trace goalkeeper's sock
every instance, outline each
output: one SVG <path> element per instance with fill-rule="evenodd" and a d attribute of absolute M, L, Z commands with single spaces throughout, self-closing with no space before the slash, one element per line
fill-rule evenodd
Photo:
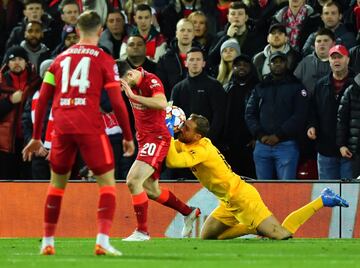
<path fill-rule="evenodd" d="M 308 204 L 293 212 L 286 217 L 282 224 L 283 227 L 293 234 L 297 231 L 300 226 L 313 216 L 315 212 L 316 212 L 323 207 L 323 203 L 321 197 L 318 197 L 318 198 L 314 200 Z"/>
<path fill-rule="evenodd" d="M 250 228 L 247 226 L 243 224 L 238 224 L 226 230 L 221 234 L 219 235 L 217 239 L 222 240 L 226 239 L 230 239 L 243 236 L 243 235 L 252 234 L 257 234 L 257 232 L 255 228 Z"/>
<path fill-rule="evenodd" d="M 144 233 L 148 234 L 147 220 L 148 202 L 148 198 L 147 193 L 144 191 L 140 193 L 135 195 L 132 195 L 132 201 L 137 220 L 137 230 Z"/>
<path fill-rule="evenodd" d="M 193 210 L 193 209 L 176 197 L 172 192 L 165 188 L 163 188 L 161 189 L 161 193 L 160 195 L 155 201 L 163 205 L 171 208 L 174 209 L 180 213 L 185 216 L 189 215 Z"/>
<path fill-rule="evenodd" d="M 53 186 L 50 184 L 48 188 L 48 191 L 45 203 L 44 214 L 44 237 L 52 237 L 54 236 L 58 220 L 61 208 L 61 204 L 62 198 L 64 194 L 64 189 L 57 188 Z"/>
<path fill-rule="evenodd" d="M 100 194 L 98 206 L 97 217 L 98 229 L 98 233 L 102 234 L 109 235 L 114 216 L 115 212 L 116 202 L 116 190 L 115 186 L 104 186 L 99 189 Z"/>

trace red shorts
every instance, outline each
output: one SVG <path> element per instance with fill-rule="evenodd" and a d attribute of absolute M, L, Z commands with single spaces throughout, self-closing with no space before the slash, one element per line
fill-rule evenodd
<path fill-rule="evenodd" d="M 152 166 L 155 170 L 152 176 L 155 179 L 159 179 L 161 171 L 163 161 L 167 155 L 170 144 L 171 138 L 170 136 L 163 136 L 159 135 L 157 136 L 151 136 L 143 138 L 138 141 L 138 152 L 136 160 L 142 161 Z"/>
<path fill-rule="evenodd" d="M 65 174 L 71 170 L 74 163 L 77 152 L 79 150 L 84 161 L 90 170 L 92 170 L 95 175 L 100 175 L 109 171 L 114 168 L 114 164 L 112 147 L 106 134 L 83 135 L 79 134 L 70 134 L 58 135 L 54 134 L 52 138 L 52 143 L 50 153 L 50 163 L 53 171 L 59 174 Z"/>

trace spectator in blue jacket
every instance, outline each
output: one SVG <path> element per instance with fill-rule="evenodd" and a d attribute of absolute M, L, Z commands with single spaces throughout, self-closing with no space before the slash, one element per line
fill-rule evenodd
<path fill-rule="evenodd" d="M 270 74 L 261 82 L 254 89 L 246 106 L 245 119 L 251 133 L 257 139 L 253 155 L 254 159 L 257 179 L 279 179 L 284 180 L 296 178 L 296 174 L 299 157 L 298 139 L 300 134 L 305 130 L 305 125 L 308 107 L 308 94 L 302 83 L 287 71 L 287 55 L 279 51 L 270 55 Z"/>

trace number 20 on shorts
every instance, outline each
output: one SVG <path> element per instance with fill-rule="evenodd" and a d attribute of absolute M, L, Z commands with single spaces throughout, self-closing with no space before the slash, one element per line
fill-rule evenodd
<path fill-rule="evenodd" d="M 145 155 L 149 156 L 153 156 L 155 154 L 156 148 L 156 144 L 154 143 L 145 143 L 140 152 L 141 155 L 145 156 Z"/>

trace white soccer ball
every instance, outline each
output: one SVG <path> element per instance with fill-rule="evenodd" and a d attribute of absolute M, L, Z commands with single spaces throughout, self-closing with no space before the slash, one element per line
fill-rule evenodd
<path fill-rule="evenodd" d="M 167 106 L 166 109 L 166 118 L 171 118 L 169 117 L 175 116 L 174 127 L 174 132 L 178 132 L 179 131 L 181 126 L 186 120 L 186 116 L 183 110 L 179 107 L 173 105 L 171 106 Z"/>

